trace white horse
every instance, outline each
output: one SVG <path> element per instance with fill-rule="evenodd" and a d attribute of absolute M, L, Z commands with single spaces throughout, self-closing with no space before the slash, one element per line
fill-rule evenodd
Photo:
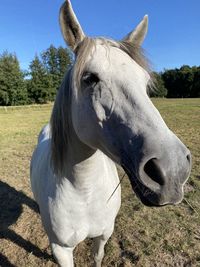
<path fill-rule="evenodd" d="M 93 39 L 86 37 L 73 11 L 69 0 L 67 0 L 60 9 L 60 23 L 64 39 L 74 52 L 76 57 L 74 65 L 66 75 L 58 94 L 54 106 L 50 123 L 42 131 L 39 137 L 38 145 L 32 157 L 31 170 L 31 183 L 34 196 L 39 206 L 43 224 L 51 245 L 53 254 L 60 266 L 73 267 L 73 251 L 76 245 L 88 237 L 94 239 L 94 266 L 100 266 L 104 255 L 104 246 L 113 232 L 115 219 L 120 207 L 120 186 L 112 196 L 112 194 L 119 183 L 119 179 L 115 164 L 120 164 L 128 175 L 134 191 L 144 204 L 154 206 L 179 203 L 183 197 L 183 186 L 190 174 L 190 152 L 168 128 L 147 95 L 147 86 L 151 80 L 146 62 L 139 49 L 147 32 L 148 20 L 147 15 L 132 33 L 119 42 L 102 38 Z"/>

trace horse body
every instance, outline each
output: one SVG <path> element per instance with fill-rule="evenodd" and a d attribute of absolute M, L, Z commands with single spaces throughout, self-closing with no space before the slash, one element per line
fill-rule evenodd
<path fill-rule="evenodd" d="M 109 201 L 109 198 L 119 183 L 118 173 L 114 162 L 99 150 L 95 151 L 92 155 L 88 157 L 88 151 L 84 150 L 77 145 L 76 138 L 72 138 L 72 144 L 69 144 L 73 151 L 69 150 L 70 158 L 66 166 L 66 176 L 61 179 L 53 174 L 50 161 L 50 125 L 46 125 L 40 133 L 38 145 L 33 155 L 31 165 L 31 182 L 33 194 L 39 206 L 43 224 L 53 248 L 55 244 L 73 249 L 76 245 L 88 237 L 91 238 L 98 237 L 107 240 L 113 232 L 115 219 L 120 207 L 121 199 L 121 192 L 120 187 Z M 74 154 L 74 147 L 76 147 L 78 154 Z"/>
<path fill-rule="evenodd" d="M 102 38 L 89 38 L 85 36 L 68 0 L 61 7 L 60 22 L 64 38 L 76 55 L 75 63 L 66 75 L 56 97 L 50 123 L 42 130 L 38 139 L 38 145 L 33 155 L 31 165 L 31 184 L 35 199 L 39 205 L 43 224 L 49 238 L 53 253 L 60 266 L 73 267 L 73 250 L 76 245 L 87 237 L 94 237 L 94 266 L 100 267 L 104 253 L 104 246 L 114 230 L 114 222 L 121 203 L 119 180 L 115 163 L 121 164 L 128 176 L 134 191 L 138 197 L 147 206 L 160 206 L 168 204 L 179 204 L 183 198 L 183 187 L 189 175 L 191 167 L 191 158 L 189 150 L 183 144 L 169 129 L 147 95 L 147 87 L 151 80 L 150 73 L 147 67 L 146 62 L 140 51 L 140 47 L 146 34 L 148 22 L 147 15 L 142 21 L 123 41 L 119 42 Z"/>

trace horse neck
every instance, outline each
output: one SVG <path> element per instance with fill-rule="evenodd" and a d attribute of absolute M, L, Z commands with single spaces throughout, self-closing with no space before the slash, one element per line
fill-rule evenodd
<path fill-rule="evenodd" d="M 95 150 L 86 145 L 80 141 L 73 129 L 72 128 L 70 135 L 68 146 L 68 153 L 66 163 L 66 177 L 77 189 L 82 190 L 90 190 L 97 182 L 103 176 L 101 176 L 103 169 L 102 163 L 105 161 L 105 155 L 99 150 Z"/>
<path fill-rule="evenodd" d="M 63 181 L 67 179 L 74 185 L 80 188 L 90 184 L 94 184 L 94 178 L 96 183 L 98 174 L 101 174 L 102 168 L 102 162 L 105 162 L 106 157 L 101 151 L 93 149 L 88 146 L 81 141 L 78 137 L 73 127 L 71 116 L 71 105 L 70 101 L 71 97 L 71 76 L 72 70 L 70 69 L 65 78 L 63 83 L 60 97 L 57 106 L 58 110 L 60 107 L 60 101 L 61 103 L 62 110 L 61 114 L 67 114 L 67 130 L 68 134 L 67 141 L 67 147 L 65 147 L 67 152 L 65 156 L 65 164 L 63 176 Z M 66 91 L 66 95 L 62 93 Z M 64 110 L 67 108 L 69 110 Z"/>

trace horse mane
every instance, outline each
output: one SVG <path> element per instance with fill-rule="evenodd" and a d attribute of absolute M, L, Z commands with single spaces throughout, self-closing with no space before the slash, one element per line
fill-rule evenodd
<path fill-rule="evenodd" d="M 71 123 L 71 97 L 72 75 L 72 70 L 70 69 L 66 74 L 63 81 L 57 94 L 56 100 L 54 104 L 50 122 L 51 128 L 51 161 L 54 172 L 59 175 L 62 175 L 64 168 L 64 163 L 66 159 L 67 155 L 69 136 L 70 127 Z M 114 47 L 118 48 L 126 53 L 144 69 L 149 73 L 151 78 L 152 78 L 149 62 L 144 55 L 143 51 L 141 48 L 129 43 L 125 41 L 118 42 L 110 39 L 102 38 L 93 38 L 85 37 L 83 41 L 78 45 L 75 52 L 76 56 L 75 63 L 73 67 L 73 80 L 76 84 L 77 88 L 80 88 L 81 78 L 87 64 L 87 59 L 90 53 L 96 49 L 97 40 L 109 50 L 110 47 Z"/>
<path fill-rule="evenodd" d="M 71 68 L 66 74 L 63 81 L 57 94 L 52 113 L 50 121 L 51 133 L 51 164 L 55 173 L 61 176 L 64 168 L 64 162 L 66 158 L 68 145 L 70 127 L 71 115 L 71 98 L 70 94 L 71 90 L 70 91 L 71 85 Z"/>

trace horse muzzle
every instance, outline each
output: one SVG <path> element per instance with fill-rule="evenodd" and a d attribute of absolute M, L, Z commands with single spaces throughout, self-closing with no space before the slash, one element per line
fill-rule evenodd
<path fill-rule="evenodd" d="M 162 206 L 170 204 L 174 205 L 178 204 L 182 201 L 184 194 L 183 188 L 189 176 L 191 169 L 191 155 L 189 150 L 185 146 L 184 150 L 182 146 L 182 150 L 178 152 L 170 154 L 165 152 L 162 157 L 156 158 L 155 156 L 151 158 L 143 157 L 137 167 L 129 164 L 122 162 L 122 166 L 127 174 L 131 183 L 133 189 L 137 196 L 142 202 L 144 205 L 151 206 Z"/>

